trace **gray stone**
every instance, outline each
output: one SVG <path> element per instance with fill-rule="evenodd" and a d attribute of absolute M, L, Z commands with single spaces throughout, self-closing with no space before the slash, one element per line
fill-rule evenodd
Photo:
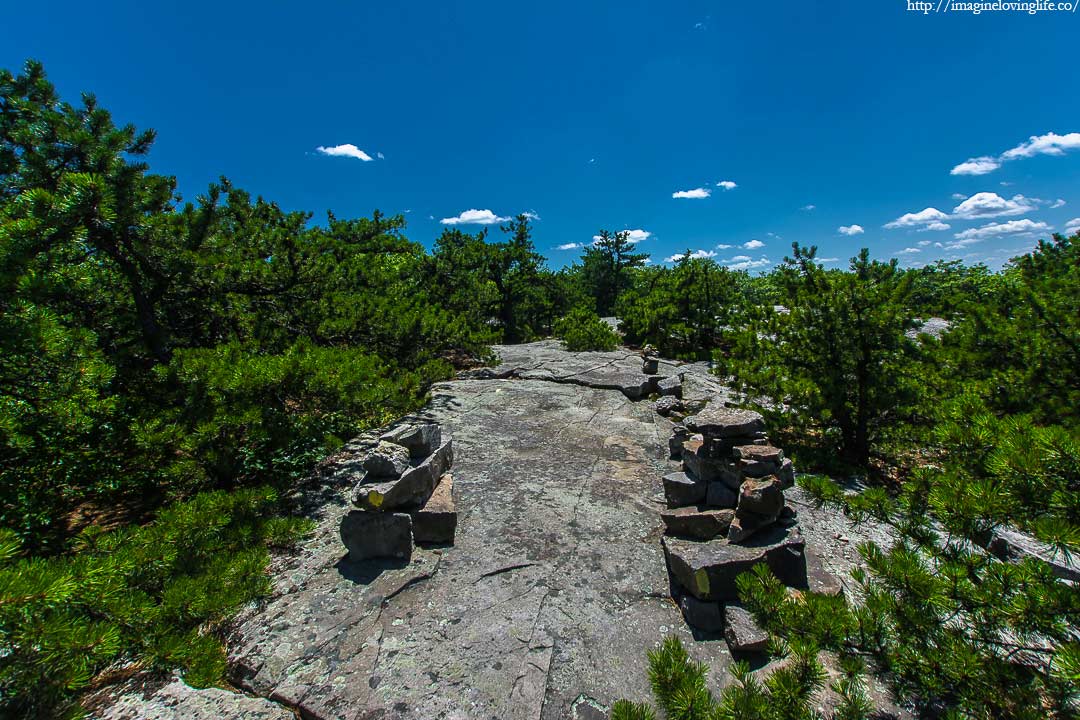
<path fill-rule="evenodd" d="M 393 443 L 407 448 L 411 457 L 415 459 L 426 457 L 435 451 L 442 442 L 440 425 L 432 423 L 419 423 L 402 425 L 387 432 L 380 437 L 381 440 Z"/>
<path fill-rule="evenodd" d="M 692 506 L 666 510 L 661 512 L 661 518 L 665 524 L 667 533 L 673 536 L 701 540 L 710 540 L 716 537 L 725 535 L 734 515 L 734 511 L 730 509 L 712 509 Z"/>
<path fill-rule="evenodd" d="M 730 408 L 715 399 L 708 402 L 705 408 L 694 417 L 692 426 L 688 418 L 687 426 L 705 435 L 720 437 L 730 437 L 741 436 L 764 431 L 764 419 L 759 413 L 749 410 Z"/>
<path fill-rule="evenodd" d="M 811 592 L 833 596 L 838 596 L 842 594 L 843 588 L 841 581 L 834 575 L 826 569 L 820 555 L 816 552 L 807 551 L 806 555 L 807 575 L 807 589 Z"/>
<path fill-rule="evenodd" d="M 452 437 L 447 437 L 438 449 L 416 466 L 405 471 L 400 478 L 392 481 L 358 486 L 353 492 L 353 503 L 366 510 L 385 511 L 423 504 L 431 495 L 439 478 L 450 468 L 453 462 Z"/>
<path fill-rule="evenodd" d="M 776 519 L 784 507 L 784 497 L 780 481 L 775 475 L 759 479 L 748 479 L 743 482 L 740 488 L 737 510 L 737 515 L 751 514 L 768 517 L 771 521 Z"/>
<path fill-rule="evenodd" d="M 371 559 L 391 558 L 406 560 L 410 559 L 412 554 L 412 521 L 409 514 L 373 512 L 354 510 L 345 515 L 341 521 L 340 536 L 343 543 L 349 552 L 349 560 L 356 561 Z"/>
<path fill-rule="evenodd" d="M 1006 528 L 996 528 L 987 549 L 1001 560 L 1008 561 L 1016 561 L 1031 557 L 1048 564 L 1055 575 L 1062 579 L 1080 583 L 1080 560 L 1077 556 L 1069 557 L 1057 552 L 1050 546 L 1026 534 Z"/>
<path fill-rule="evenodd" d="M 760 628 L 751 613 L 741 606 L 734 604 L 729 604 L 724 607 L 724 634 L 730 650 L 734 653 L 759 653 L 766 650 L 769 638 L 767 632 Z"/>
<path fill-rule="evenodd" d="M 793 487 L 795 483 L 795 473 L 792 460 L 785 457 L 777 474 L 781 481 L 783 489 L 787 489 Z"/>
<path fill-rule="evenodd" d="M 666 501 L 671 508 L 695 505 L 705 500 L 707 489 L 707 483 L 698 479 L 693 478 L 682 472 L 665 475 L 662 479 Z"/>
<path fill-rule="evenodd" d="M 642 364 L 642 371 L 646 374 L 653 375 L 657 373 L 659 369 L 659 362 L 658 358 L 648 357 L 644 357 Z"/>
<path fill-rule="evenodd" d="M 680 459 L 682 456 L 683 446 L 686 440 L 690 439 L 690 432 L 682 425 L 675 425 L 672 430 L 672 434 L 668 441 L 669 455 L 671 459 Z"/>
<path fill-rule="evenodd" d="M 724 626 L 724 619 L 720 604 L 714 601 L 702 601 L 688 594 L 683 594 L 679 601 L 679 605 L 687 624 L 699 630 L 707 632 L 720 632 Z"/>
<path fill-rule="evenodd" d="M 742 460 L 764 462 L 779 466 L 784 457 L 783 451 L 779 448 L 769 445 L 752 445 L 737 446 L 733 448 L 734 457 Z"/>
<path fill-rule="evenodd" d="M 742 543 L 760 530 L 773 526 L 776 521 L 776 518 L 745 512 L 736 516 L 728 527 L 727 540 L 731 543 Z"/>
<path fill-rule="evenodd" d="M 363 467 L 366 472 L 365 482 L 387 479 L 396 479 L 410 467 L 410 455 L 408 449 L 398 444 L 384 441 L 380 442 L 363 461 Z"/>
<path fill-rule="evenodd" d="M 731 489 L 728 484 L 722 481 L 716 481 L 709 483 L 706 495 L 706 504 L 711 507 L 722 508 L 736 508 L 739 496 L 737 491 Z"/>
<path fill-rule="evenodd" d="M 670 571 L 680 585 L 697 598 L 705 600 L 732 600 L 737 598 L 736 577 L 759 563 L 765 563 L 782 582 L 789 586 L 806 587 L 806 566 L 804 554 L 804 542 L 797 528 L 781 528 L 775 526 L 760 533 L 748 544 L 732 544 L 720 539 L 703 542 L 666 537 L 662 539 Z"/>
<path fill-rule="evenodd" d="M 442 476 L 430 498 L 421 508 L 411 513 L 414 543 L 422 544 L 453 544 L 457 523 L 457 514 L 453 494 L 453 477 L 449 473 Z"/>
<path fill-rule="evenodd" d="M 684 442 L 681 456 L 686 472 L 691 475 L 706 482 L 723 482 L 733 489 L 741 485 L 742 477 L 737 467 L 731 460 L 711 458 L 703 451 L 703 445 L 700 434 Z"/>
<path fill-rule="evenodd" d="M 138 675 L 133 678 L 111 686 L 84 699 L 82 704 L 89 710 L 89 717 L 95 720 L 295 720 L 295 715 L 286 708 L 266 698 L 252 697 L 236 692 L 214 687 L 201 689 L 191 688 L 175 675 L 170 681 L 162 682 L 148 675 Z"/>
<path fill-rule="evenodd" d="M 658 399 L 654 405 L 655 411 L 659 414 L 666 417 L 672 413 L 680 410 L 682 406 L 679 400 L 672 396 L 665 396 Z"/>
<path fill-rule="evenodd" d="M 663 396 L 667 396 L 682 397 L 682 380 L 678 375 L 673 376 L 665 377 L 658 381 L 657 386 L 657 392 Z"/>

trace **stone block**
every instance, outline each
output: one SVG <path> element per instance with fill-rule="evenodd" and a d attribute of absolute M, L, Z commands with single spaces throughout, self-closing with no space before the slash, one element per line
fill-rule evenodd
<path fill-rule="evenodd" d="M 662 479 L 666 501 L 670 507 L 674 508 L 695 505 L 705 500 L 707 489 L 707 483 L 696 478 L 692 478 L 685 473 L 680 472 L 667 475 Z"/>
<path fill-rule="evenodd" d="M 730 509 L 712 509 L 691 506 L 662 511 L 661 516 L 669 535 L 700 540 L 710 540 L 716 537 L 725 535 L 730 524 L 734 517 L 734 511 Z"/>
<path fill-rule="evenodd" d="M 412 534 L 412 518 L 406 513 L 384 513 L 352 510 L 342 518 L 340 529 L 341 540 L 349 552 L 349 559 L 354 561 L 370 559 L 389 558 L 407 560 L 411 559 L 413 539 Z"/>
<path fill-rule="evenodd" d="M 431 496 L 425 504 L 411 513 L 412 517 L 413 539 L 417 544 L 453 544 L 457 522 L 457 516 L 453 493 L 453 476 L 445 473 L 440 480 Z"/>
<path fill-rule="evenodd" d="M 452 437 L 447 437 L 441 446 L 433 453 L 417 465 L 407 470 L 396 480 L 380 483 L 359 485 L 354 489 L 353 501 L 357 506 L 368 510 L 387 511 L 425 503 L 431 495 L 439 478 L 451 467 L 453 460 Z"/>

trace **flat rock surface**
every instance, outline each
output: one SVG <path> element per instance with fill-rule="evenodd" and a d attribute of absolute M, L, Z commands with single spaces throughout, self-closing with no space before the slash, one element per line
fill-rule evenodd
<path fill-rule="evenodd" d="M 287 709 L 265 698 L 251 697 L 217 688 L 192 689 L 176 677 L 166 681 L 129 681 L 114 686 L 94 697 L 89 698 L 87 704 L 90 717 L 96 720 L 225 720 L 295 720 L 295 715 Z"/>
<path fill-rule="evenodd" d="M 568 378 L 601 378 L 631 370 L 641 376 L 639 355 L 626 349 L 611 353 L 567 353 L 555 342 L 496 348 L 504 362 L 484 375 L 435 386 L 432 403 L 415 419 L 436 421 L 455 441 L 454 486 L 458 523 L 454 547 L 415 549 L 410 563 L 348 562 L 338 534 L 359 458 L 376 444 L 377 434 L 351 440 L 333 469 L 304 489 L 303 500 L 318 527 L 293 553 L 274 556 L 272 597 L 240 615 L 229 638 L 231 682 L 257 698 L 224 691 L 173 691 L 164 696 L 131 691 L 114 700 L 107 718 L 285 718 L 297 710 L 305 719 L 480 718 L 547 720 L 606 716 L 615 699 L 649 700 L 646 653 L 668 635 L 679 635 L 694 658 L 709 665 L 708 681 L 715 691 L 729 682 L 730 653 L 721 635 L 693 633 L 673 600 L 661 544 L 662 476 L 678 470 L 678 462 L 667 460 L 672 423 L 654 412 L 651 402 L 631 402 L 622 392 L 595 388 Z M 850 549 L 865 536 L 829 512 L 816 510 L 796 491 L 791 492 L 809 546 Z M 661 362 L 660 373 L 681 372 L 693 392 L 722 387 L 703 363 L 677 366 Z M 846 552 L 839 563 L 826 558 L 825 567 L 845 580 L 850 567 Z M 841 531 L 850 535 L 851 543 L 836 543 Z"/>
<path fill-rule="evenodd" d="M 646 652 L 671 633 L 683 637 L 695 658 L 709 663 L 718 687 L 730 658 L 723 641 L 696 642 L 672 599 L 661 544 L 661 476 L 675 469 L 667 459 L 671 423 L 654 413 L 650 402 L 632 403 L 622 393 L 534 379 L 473 379 L 436 385 L 426 416 L 440 423 L 455 441 L 455 491 L 459 516 L 455 546 L 434 551 L 417 548 L 407 567 L 347 562 L 336 534 L 345 505 L 343 492 L 324 505 L 316 539 L 276 569 L 276 595 L 242 619 L 230 642 L 236 682 L 252 692 L 280 700 L 313 718 L 565 718 L 582 695 L 608 706 L 618 698 L 648 699 Z M 523 367 L 580 368 L 616 367 L 627 357 L 638 367 L 641 359 L 627 351 L 583 359 L 562 351 L 541 353 L 542 361 L 528 362 L 518 348 L 502 349 Z"/>

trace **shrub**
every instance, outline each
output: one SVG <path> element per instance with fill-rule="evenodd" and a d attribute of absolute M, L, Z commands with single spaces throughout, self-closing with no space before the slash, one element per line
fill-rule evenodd
<path fill-rule="evenodd" d="M 619 336 L 593 312 L 583 308 L 576 308 L 567 315 L 557 321 L 554 326 L 554 334 L 563 341 L 569 351 L 612 351 L 619 345 Z"/>

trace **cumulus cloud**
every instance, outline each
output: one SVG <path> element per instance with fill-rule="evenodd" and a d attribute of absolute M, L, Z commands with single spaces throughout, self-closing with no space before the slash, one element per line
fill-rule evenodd
<path fill-rule="evenodd" d="M 1019 194 L 1010 199 L 1006 199 L 992 192 L 981 192 L 973 195 L 955 207 L 953 213 L 954 217 L 960 219 L 971 219 L 990 218 L 1023 214 L 1035 209 L 1038 201 L 1027 198 Z"/>
<path fill-rule="evenodd" d="M 720 261 L 731 270 L 747 270 L 756 269 L 769 266 L 771 263 L 767 257 L 762 256 L 757 259 L 753 259 L 749 256 L 743 255 L 738 255 L 728 260 Z"/>
<path fill-rule="evenodd" d="M 1052 209 L 1056 209 L 1062 207 L 1068 203 L 1063 199 L 1059 198 L 1051 203 L 1049 206 Z"/>
<path fill-rule="evenodd" d="M 949 224 L 941 222 L 933 222 L 920 229 L 919 228 L 918 232 L 932 231 L 942 231 L 950 229 L 952 227 Z"/>
<path fill-rule="evenodd" d="M 708 198 L 711 194 L 711 190 L 704 188 L 694 188 L 696 189 L 676 191 L 672 194 L 672 198 L 677 199 L 701 199 Z"/>
<path fill-rule="evenodd" d="M 825 258 L 818 258 L 819 262 L 823 264 L 827 264 L 834 263 L 839 261 L 839 257 L 829 257 Z"/>
<path fill-rule="evenodd" d="M 842 226 L 838 228 L 838 232 L 844 235 L 852 236 L 864 233 L 865 231 L 863 227 L 856 224 L 848 226 Z"/>
<path fill-rule="evenodd" d="M 511 218 L 497 216 L 491 211 L 487 209 L 482 210 L 474 209 L 463 211 L 459 216 L 440 219 L 440 223 L 447 225 L 472 224 L 487 225 L 507 221 Z"/>
<path fill-rule="evenodd" d="M 897 255 L 905 255 L 912 254 L 921 253 L 921 249 L 914 247 L 909 247 L 894 253 Z"/>
<path fill-rule="evenodd" d="M 579 243 L 575 243 L 571 242 L 571 243 L 562 244 L 557 246 L 556 249 L 562 251 L 571 250 L 583 247 L 583 245 Z"/>
<path fill-rule="evenodd" d="M 1080 232 L 1080 217 L 1069 220 L 1065 225 L 1065 231 L 1070 234 Z"/>
<path fill-rule="evenodd" d="M 922 240 L 917 243 L 920 247 L 925 247 L 930 245 L 932 241 L 926 240 Z"/>
<path fill-rule="evenodd" d="M 728 244 L 718 244 L 715 249 L 724 250 L 729 249 L 733 247 L 732 245 Z"/>
<path fill-rule="evenodd" d="M 954 167 L 950 172 L 954 175 L 983 175 L 998 169 L 1005 162 L 1042 155 L 1059 156 L 1070 150 L 1080 149 L 1080 133 L 1075 132 L 1062 135 L 1051 132 L 1038 136 L 1030 136 L 1028 140 L 1004 152 L 998 156 L 983 156 L 970 159 Z"/>
<path fill-rule="evenodd" d="M 932 207 L 928 207 L 921 211 L 904 214 L 895 220 L 884 225 L 886 229 L 908 228 L 912 227 L 937 230 L 948 229 L 948 224 L 943 227 L 936 227 L 930 228 L 929 225 L 942 225 L 943 221 L 949 219 L 948 215 L 942 211 Z"/>
<path fill-rule="evenodd" d="M 756 239 L 752 239 L 741 246 L 745 249 L 758 249 L 764 247 L 765 243 L 761 241 Z"/>
<path fill-rule="evenodd" d="M 533 211 L 527 211 L 521 214 L 529 220 L 537 221 L 541 219 L 539 215 Z"/>
<path fill-rule="evenodd" d="M 806 211 L 812 211 L 816 209 L 816 205 L 812 204 L 809 204 L 802 207 L 801 210 Z"/>
<path fill-rule="evenodd" d="M 373 158 L 354 144 L 344 144 L 340 145 L 327 147 L 322 145 L 316 148 L 317 152 L 328 156 L 347 157 L 361 160 L 366 162 L 373 161 Z"/>
<path fill-rule="evenodd" d="M 626 234 L 628 242 L 635 244 L 642 242 L 652 236 L 651 232 L 640 229 L 634 229 L 630 230 L 619 231 Z M 594 235 L 592 239 L 594 243 L 599 242 L 601 238 L 599 235 Z"/>
<path fill-rule="evenodd" d="M 994 171 L 1002 166 L 1000 161 L 995 158 L 988 156 L 981 156 L 983 157 L 971 158 L 964 162 L 954 166 L 950 172 L 951 175 L 966 175 L 975 176 L 984 175 Z"/>
<path fill-rule="evenodd" d="M 716 186 L 723 188 L 726 192 L 734 189 L 738 186 L 734 181 L 727 180 L 723 180 L 716 183 Z"/>
<path fill-rule="evenodd" d="M 959 201 L 965 200 L 968 196 L 962 193 L 957 192 L 952 194 L 952 199 Z"/>
<path fill-rule="evenodd" d="M 692 259 L 704 259 L 716 257 L 717 252 L 699 249 L 690 253 L 689 256 Z M 675 262 L 687 256 L 686 253 L 670 255 L 669 257 L 665 258 L 665 262 Z"/>
<path fill-rule="evenodd" d="M 945 245 L 945 249 L 957 249 L 992 238 L 1007 236 L 1031 235 L 1049 230 L 1049 226 L 1044 222 L 1036 222 L 1026 218 L 1019 220 L 1013 220 L 997 223 L 991 223 L 975 228 L 968 229 L 955 234 L 956 241 Z"/>

